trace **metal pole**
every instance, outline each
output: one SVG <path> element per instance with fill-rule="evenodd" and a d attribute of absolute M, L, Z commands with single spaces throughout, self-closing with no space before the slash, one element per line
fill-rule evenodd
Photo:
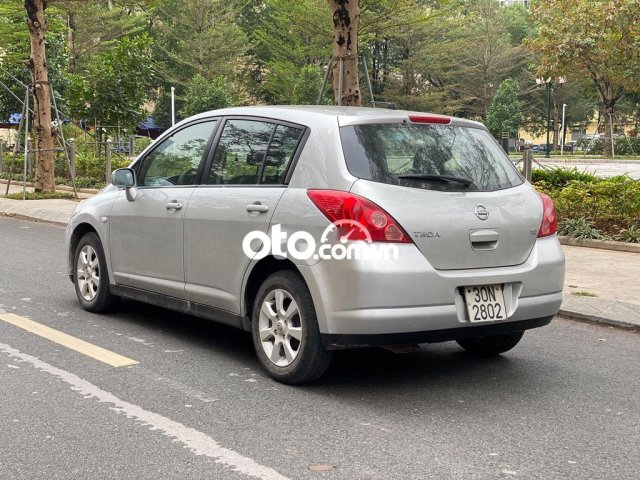
<path fill-rule="evenodd" d="M 610 133 L 611 142 L 612 158 L 615 158 L 615 149 L 614 134 L 612 118 L 612 114 L 610 113 L 609 113 Z"/>
<path fill-rule="evenodd" d="M 29 148 L 29 153 L 24 155 L 26 156 L 25 157 L 27 165 L 27 170 L 28 174 L 32 174 L 33 172 L 33 153 L 34 149 L 32 147 L 31 140 L 27 141 Z"/>
<path fill-rule="evenodd" d="M 18 129 L 15 136 L 15 140 L 14 147 L 11 159 L 9 166 L 9 176 L 8 181 L 6 186 L 6 190 L 5 194 L 9 194 L 13 173 L 13 166 L 18 153 L 19 148 L 20 144 L 20 137 L 24 124 L 26 117 L 26 108 L 27 98 L 29 94 L 29 89 L 25 87 L 25 99 L 22 103 L 23 107 L 21 117 L 19 123 Z"/>
<path fill-rule="evenodd" d="M 531 181 L 532 175 L 532 158 L 531 143 L 525 143 L 523 151 L 523 165 L 524 175 L 527 181 Z"/>
<path fill-rule="evenodd" d="M 331 73 L 334 61 L 332 57 L 329 62 L 328 67 L 323 80 L 322 86 L 320 90 L 316 105 L 320 105 L 328 80 L 330 73 Z"/>
<path fill-rule="evenodd" d="M 564 129 L 565 127 L 565 113 L 567 105 L 563 104 L 562 113 L 562 117 L 561 138 L 561 156 L 563 155 L 564 149 L 565 137 L 565 133 Z"/>
<path fill-rule="evenodd" d="M 68 144 L 69 171 L 72 183 L 75 189 L 76 167 L 76 145 L 74 139 L 69 139 Z"/>
<path fill-rule="evenodd" d="M 25 97 L 25 146 L 23 176 L 23 200 L 26 200 L 26 192 L 27 170 L 27 159 L 30 151 L 29 146 L 28 136 L 29 130 L 29 89 L 27 86 L 27 93 Z"/>
<path fill-rule="evenodd" d="M 4 165 L 3 159 L 4 147 L 4 143 L 2 139 L 0 139 L 0 173 L 4 172 L 3 171 Z"/>
<path fill-rule="evenodd" d="M 129 138 L 129 156 L 132 157 L 134 156 L 135 144 L 135 137 L 134 135 L 130 135 Z"/>
<path fill-rule="evenodd" d="M 71 160 L 69 154 L 69 150 L 67 147 L 67 143 L 65 139 L 62 121 L 58 109 L 54 91 L 52 86 L 50 83 L 50 92 L 53 103 L 54 110 L 56 114 L 56 118 L 58 125 L 61 143 L 62 148 L 64 152 L 67 162 L 67 166 L 69 170 L 74 194 L 77 198 L 77 191 L 75 181 L 75 173 L 71 176 Z M 74 169 L 75 172 L 75 166 Z"/>
<path fill-rule="evenodd" d="M 338 97 L 338 106 L 342 106 L 343 86 L 344 64 L 344 59 L 341 57 L 339 60 L 339 76 Z"/>
<path fill-rule="evenodd" d="M 175 87 L 171 87 L 171 110 L 172 122 L 172 126 L 175 125 Z"/>
<path fill-rule="evenodd" d="M 361 58 L 362 62 L 364 71 L 369 91 L 371 99 L 371 103 L 374 109 L 376 106 L 376 104 L 372 87 L 371 81 L 369 75 L 366 57 L 363 54 Z"/>
<path fill-rule="evenodd" d="M 111 139 L 107 139 L 106 142 L 106 174 L 105 179 L 106 177 L 106 183 L 110 183 L 111 181 L 111 165 L 112 143 Z"/>
<path fill-rule="evenodd" d="M 552 82 L 548 82 L 547 85 L 548 108 L 547 111 L 547 126 L 546 141 L 546 145 L 545 158 L 550 158 L 550 134 L 551 112 L 551 96 Z"/>

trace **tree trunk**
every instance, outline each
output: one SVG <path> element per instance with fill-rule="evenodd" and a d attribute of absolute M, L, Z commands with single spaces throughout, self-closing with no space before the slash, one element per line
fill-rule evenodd
<path fill-rule="evenodd" d="M 334 34 L 333 39 L 333 54 L 334 58 L 333 77 L 334 98 L 337 105 L 352 106 L 362 106 L 362 101 L 358 73 L 358 29 L 360 17 L 359 0 L 327 0 L 333 13 Z M 343 64 L 342 88 L 340 88 L 340 60 Z"/>
<path fill-rule="evenodd" d="M 44 15 L 44 11 L 47 5 L 46 0 L 25 0 L 24 4 L 27 14 L 27 25 L 30 33 L 31 57 L 25 62 L 31 71 L 33 87 L 33 109 L 34 113 L 33 126 L 34 141 L 36 152 L 36 169 L 35 190 L 47 193 L 55 192 L 55 180 L 52 129 L 51 120 L 51 103 L 45 47 L 45 37 L 47 25 Z"/>

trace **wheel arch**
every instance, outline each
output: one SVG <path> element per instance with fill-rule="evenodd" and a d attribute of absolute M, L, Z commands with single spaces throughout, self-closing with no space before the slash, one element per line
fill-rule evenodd
<path fill-rule="evenodd" d="M 278 259 L 273 256 L 267 256 L 254 264 L 246 276 L 242 296 L 242 311 L 246 320 L 245 329 L 250 325 L 251 317 L 256 295 L 260 286 L 268 276 L 276 272 L 285 270 L 292 271 L 304 278 L 297 266 L 290 259 Z"/>
<path fill-rule="evenodd" d="M 96 234 L 101 241 L 106 258 L 107 266 L 109 266 L 109 256 L 104 239 L 97 228 L 88 221 L 83 221 L 74 226 L 73 230 L 69 238 L 68 262 L 69 268 L 69 275 L 72 282 L 73 282 L 73 269 L 75 252 L 78 244 L 85 234 L 92 232 Z M 109 279 L 112 274 L 108 271 Z"/>

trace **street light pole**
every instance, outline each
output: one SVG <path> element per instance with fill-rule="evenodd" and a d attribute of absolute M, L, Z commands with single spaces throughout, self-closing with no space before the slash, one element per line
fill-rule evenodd
<path fill-rule="evenodd" d="M 554 82 L 550 76 L 546 79 L 540 78 L 536 78 L 536 83 L 541 86 L 544 85 L 547 91 L 547 124 L 546 145 L 545 158 L 550 158 L 550 139 L 551 117 L 551 101 L 552 91 L 554 87 Z M 566 82 L 566 77 L 558 77 L 555 83 L 556 87 L 559 88 Z"/>
<path fill-rule="evenodd" d="M 561 134 L 561 156 L 563 155 L 565 139 L 565 115 L 567 104 L 563 103 L 562 112 Z"/>
<path fill-rule="evenodd" d="M 546 84 L 547 96 L 547 122 L 546 143 L 545 158 L 550 158 L 550 130 L 551 124 L 550 126 L 551 118 L 551 98 L 552 82 L 548 81 Z"/>

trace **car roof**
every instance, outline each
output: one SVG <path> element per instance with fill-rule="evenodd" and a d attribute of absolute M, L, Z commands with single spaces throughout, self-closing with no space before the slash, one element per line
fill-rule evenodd
<path fill-rule="evenodd" d="M 186 120 L 191 120 L 214 116 L 232 115 L 257 116 L 304 124 L 330 120 L 331 121 L 337 120 L 339 126 L 373 123 L 397 123 L 408 120 L 408 115 L 421 115 L 441 117 L 442 115 L 423 112 L 364 107 L 326 106 L 294 105 L 284 105 L 280 106 L 252 106 L 234 107 L 210 111 L 199 114 Z M 452 125 L 476 128 L 485 128 L 481 123 L 456 117 L 444 116 L 451 119 Z"/>

